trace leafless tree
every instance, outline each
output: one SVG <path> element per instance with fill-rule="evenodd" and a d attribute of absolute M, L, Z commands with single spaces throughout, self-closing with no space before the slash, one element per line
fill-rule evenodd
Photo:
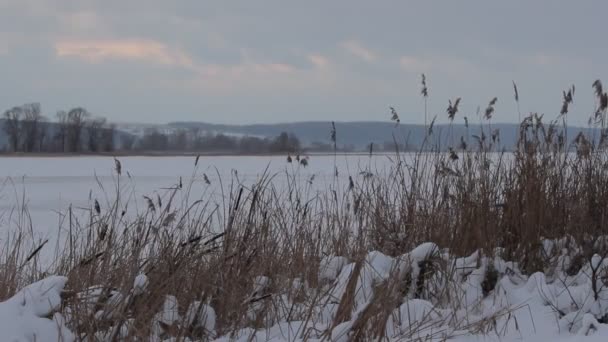
<path fill-rule="evenodd" d="M 115 125 L 113 124 L 109 124 L 104 127 L 101 134 L 101 148 L 102 148 L 104 152 L 109 152 L 114 151 L 115 147 L 114 145 L 115 135 Z"/>
<path fill-rule="evenodd" d="M 170 144 L 171 149 L 175 150 L 176 151 L 184 151 L 188 149 L 190 144 L 189 143 L 189 139 L 190 141 L 188 134 L 186 130 L 181 129 L 173 133 L 170 138 Z"/>
<path fill-rule="evenodd" d="M 20 146 L 21 120 L 23 112 L 21 107 L 14 107 L 4 112 L 5 123 L 4 124 L 4 129 L 8 137 L 10 146 L 13 151 L 17 152 Z"/>
<path fill-rule="evenodd" d="M 168 149 L 169 145 L 169 140 L 167 135 L 155 129 L 147 129 L 139 144 L 139 148 L 142 150 L 157 151 L 164 151 Z"/>
<path fill-rule="evenodd" d="M 188 129 L 188 137 L 190 145 L 193 145 L 193 141 L 194 143 L 202 134 L 203 133 L 201 128 L 196 126 Z M 190 146 L 191 149 L 194 146 Z"/>
<path fill-rule="evenodd" d="M 49 149 L 45 148 L 48 129 L 48 125 L 42 125 L 39 130 L 38 134 L 39 134 L 37 139 L 38 143 L 38 151 L 42 152 Z"/>
<path fill-rule="evenodd" d="M 124 134 L 120 136 L 120 149 L 127 151 L 133 149 L 135 142 L 136 139 L 134 135 L 128 134 Z"/>
<path fill-rule="evenodd" d="M 300 142 L 298 138 L 293 134 L 289 134 L 286 132 L 282 132 L 279 136 L 275 137 L 270 147 L 271 151 L 276 152 L 297 152 L 300 148 Z"/>
<path fill-rule="evenodd" d="M 67 115 L 67 144 L 69 152 L 76 152 L 80 151 L 81 147 L 82 130 L 85 125 L 87 118 L 91 116 L 88 111 L 80 106 L 69 111 Z"/>
<path fill-rule="evenodd" d="M 100 149 L 100 143 L 104 128 L 106 124 L 106 118 L 96 118 L 87 121 L 85 125 L 88 138 L 88 150 L 91 152 L 98 152 Z"/>
<path fill-rule="evenodd" d="M 57 150 L 61 152 L 66 152 L 66 145 L 68 126 L 68 113 L 64 111 L 60 111 L 56 113 L 57 123 L 57 127 L 55 135 L 55 139 L 57 142 Z"/>
<path fill-rule="evenodd" d="M 43 119 L 41 112 L 41 108 L 39 103 L 31 103 L 22 105 L 22 116 L 21 131 L 23 148 L 21 149 L 25 152 L 34 152 L 34 151 L 38 145 L 37 143 L 39 138 L 40 123 Z"/>

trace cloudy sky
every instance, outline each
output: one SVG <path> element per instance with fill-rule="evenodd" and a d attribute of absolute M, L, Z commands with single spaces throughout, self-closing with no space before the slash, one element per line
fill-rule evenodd
<path fill-rule="evenodd" d="M 537 111 L 552 117 L 560 110 L 561 91 L 574 83 L 577 89 L 570 121 L 584 124 L 595 106 L 591 85 L 597 77 L 608 82 L 608 50 L 606 36 L 607 1 L 527 1 L 417 1 L 313 0 L 301 1 L 267 0 L 217 1 L 195 0 L 0 0 L 0 105 L 5 108 L 27 102 L 41 102 L 46 115 L 52 116 L 56 110 L 82 105 L 94 113 L 121 122 L 165 122 L 173 120 L 191 120 L 226 123 L 280 122 L 310 120 L 388 120 L 388 106 L 396 106 L 404 122 L 423 123 L 423 104 L 420 94 L 420 73 L 426 73 L 428 81 L 430 114 L 444 118 L 448 100 L 462 96 L 461 115 L 474 117 L 477 106 L 484 107 L 493 96 L 499 96 L 495 121 L 515 121 L 517 117 L 511 82 L 515 80 L 519 87 L 522 112 Z"/>

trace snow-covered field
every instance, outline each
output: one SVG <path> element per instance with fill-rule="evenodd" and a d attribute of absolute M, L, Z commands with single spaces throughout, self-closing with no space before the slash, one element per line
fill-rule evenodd
<path fill-rule="evenodd" d="M 185 188 L 193 181 L 188 201 L 198 200 L 203 196 L 218 196 L 221 192 L 219 178 L 226 188 L 232 179 L 237 179 L 242 185 L 250 185 L 259 179 L 265 172 L 275 176 L 274 184 L 278 186 L 286 181 L 285 172 L 296 174 L 303 180 L 309 180 L 313 177 L 313 184 L 316 189 L 323 190 L 332 182 L 336 166 L 342 180 L 369 168 L 382 170 L 390 163 L 387 156 L 379 155 L 371 157 L 362 155 L 334 156 L 310 156 L 307 167 L 298 166 L 297 162 L 287 163 L 286 156 L 225 156 L 201 157 L 195 169 L 195 157 L 120 157 L 123 174 L 120 185 L 122 198 L 138 205 L 140 209 L 145 209 L 143 195 L 151 197 L 179 184 L 180 177 Z M 33 230 L 39 234 L 52 233 L 59 228 L 63 216 L 71 205 L 75 214 L 86 212 L 91 208 L 92 201 L 97 199 L 103 207 L 115 199 L 117 183 L 114 160 L 110 157 L 2 157 L 0 161 L 0 227 L 16 226 L 17 210 L 25 204 L 31 217 Z M 205 174 L 211 182 L 211 186 L 207 188 L 204 179 Z"/>

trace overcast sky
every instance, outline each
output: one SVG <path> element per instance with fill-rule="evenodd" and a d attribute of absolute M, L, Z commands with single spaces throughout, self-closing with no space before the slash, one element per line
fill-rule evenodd
<path fill-rule="evenodd" d="M 536 111 L 553 118 L 560 108 L 561 92 L 573 83 L 578 87 L 569 121 L 584 124 L 593 110 L 594 100 L 591 85 L 597 77 L 608 82 L 607 1 L 486 1 L 420 1 L 308 0 L 304 1 L 106 0 L 0 0 L 0 104 L 4 108 L 27 102 L 41 102 L 45 114 L 51 116 L 58 110 L 82 105 L 94 113 L 121 122 L 165 122 L 175 120 L 190 120 L 224 123 L 278 122 L 312 120 L 389 120 L 389 105 L 398 109 L 404 122 L 423 123 L 423 104 L 420 94 L 420 73 L 426 73 L 428 82 L 430 114 L 444 119 L 448 100 L 462 96 L 460 122 L 463 115 L 474 117 L 477 106 L 484 107 L 493 96 L 498 96 L 495 121 L 516 121 L 517 111 L 513 98 L 512 79 L 518 83 L 523 112 Z"/>

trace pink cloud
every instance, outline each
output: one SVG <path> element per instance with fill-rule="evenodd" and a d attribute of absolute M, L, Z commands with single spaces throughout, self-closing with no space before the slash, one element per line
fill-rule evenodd
<path fill-rule="evenodd" d="M 111 60 L 131 60 L 163 65 L 184 67 L 203 75 L 213 76 L 218 75 L 239 75 L 245 73 L 287 73 L 292 72 L 296 69 L 289 64 L 279 63 L 261 63 L 248 61 L 238 64 L 208 64 L 195 61 L 188 53 L 179 49 L 172 48 L 162 43 L 151 40 L 140 40 L 134 39 L 122 40 L 105 39 L 107 40 L 60 40 L 55 45 L 55 52 L 58 57 L 68 57 L 77 58 L 90 63 L 99 63 Z"/>
<path fill-rule="evenodd" d="M 106 39 L 102 40 L 60 40 L 55 45 L 56 55 L 61 58 L 75 58 L 90 63 L 99 63 L 119 61 L 132 61 L 160 65 L 185 68 L 193 73 L 190 79 L 170 80 L 164 80 L 158 83 L 173 88 L 181 88 L 185 87 L 213 93 L 229 93 L 240 87 L 251 87 L 258 90 L 266 85 L 287 82 L 291 79 L 293 74 L 300 75 L 303 71 L 285 63 L 265 62 L 256 61 L 245 57 L 240 63 L 228 64 L 207 63 L 194 59 L 185 51 L 173 48 L 157 41 L 133 39 L 123 40 Z"/>
<path fill-rule="evenodd" d="M 312 65 L 318 68 L 324 68 L 328 66 L 329 64 L 329 60 L 325 57 L 321 55 L 317 54 L 312 54 L 308 56 L 308 59 Z"/>
<path fill-rule="evenodd" d="M 104 40 L 61 40 L 55 43 L 55 52 L 58 57 L 72 57 L 81 59 L 91 63 L 99 63 L 108 60 L 134 60 L 159 64 L 176 66 L 191 67 L 195 66 L 192 60 L 186 53 L 171 48 L 159 42 L 151 40 L 140 40 L 136 39 L 118 40 L 106 39 Z"/>
<path fill-rule="evenodd" d="M 378 57 L 375 52 L 363 46 L 358 41 L 352 40 L 344 42 L 340 45 L 353 55 L 367 62 L 371 63 L 376 61 Z"/>

